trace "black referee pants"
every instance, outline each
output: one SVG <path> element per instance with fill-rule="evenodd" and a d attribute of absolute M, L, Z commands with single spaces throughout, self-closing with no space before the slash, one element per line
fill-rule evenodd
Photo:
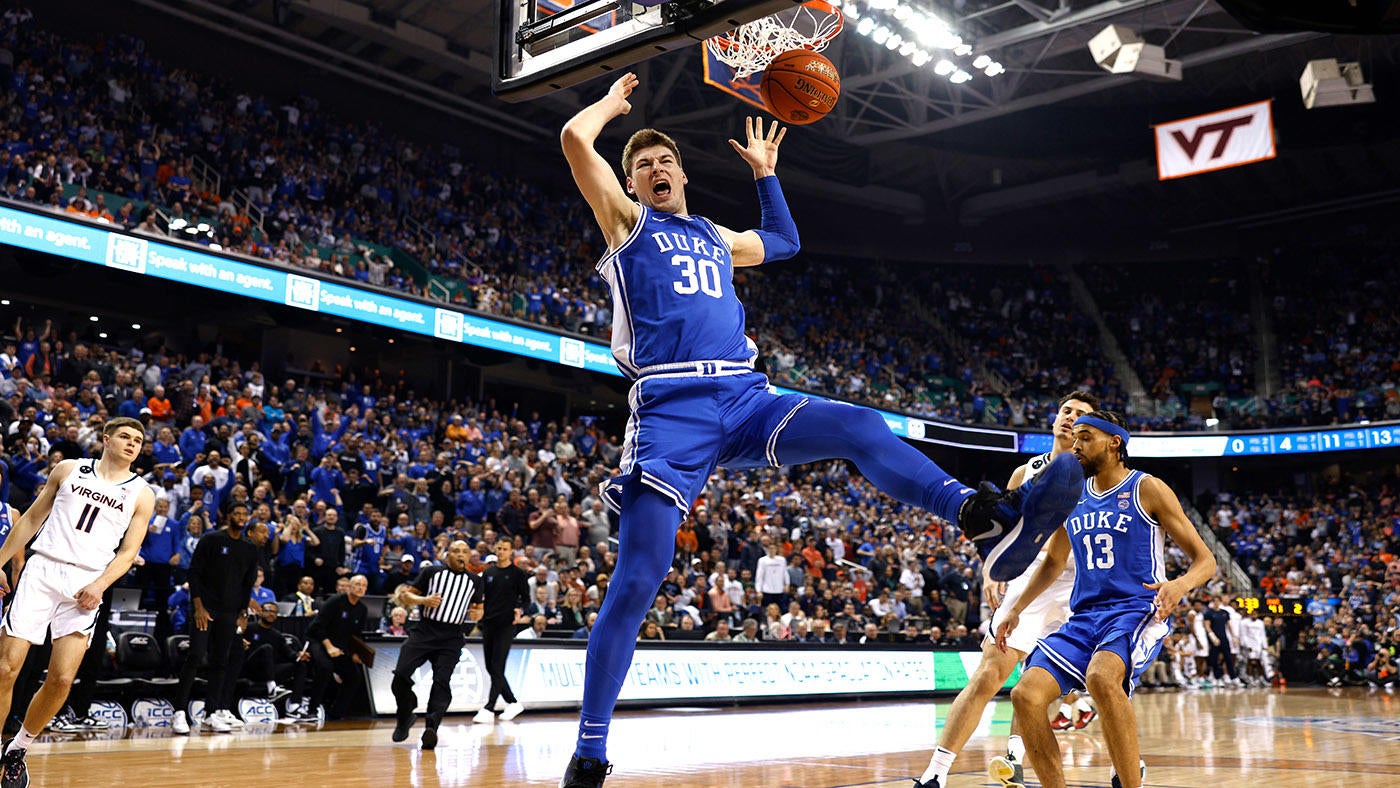
<path fill-rule="evenodd" d="M 436 730 L 452 699 L 450 680 L 459 661 L 466 640 L 462 627 L 422 619 L 412 630 L 401 648 L 391 684 L 399 715 L 408 716 L 417 707 L 418 701 L 413 689 L 413 674 L 422 664 L 431 663 L 433 677 L 427 705 L 426 726 Z"/>
<path fill-rule="evenodd" d="M 486 669 L 491 682 L 489 697 L 485 708 L 492 709 L 498 697 L 503 699 L 508 703 L 515 703 L 516 699 L 506 679 L 505 668 L 510 646 L 515 634 L 514 621 L 509 617 L 503 617 L 499 620 L 479 622 L 479 627 L 482 633 L 484 657 L 486 664 Z"/>

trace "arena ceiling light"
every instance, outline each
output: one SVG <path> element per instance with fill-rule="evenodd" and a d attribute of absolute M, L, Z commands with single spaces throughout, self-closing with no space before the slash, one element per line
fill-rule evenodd
<path fill-rule="evenodd" d="M 840 9 L 846 18 L 855 22 L 856 33 L 906 58 L 915 66 L 921 68 L 932 63 L 934 73 L 957 85 L 970 80 L 977 71 L 992 78 L 1006 73 L 1006 68 L 988 55 L 982 53 L 971 64 L 960 65 L 951 61 L 949 57 L 966 58 L 973 54 L 974 48 L 947 22 L 934 13 L 904 0 L 831 0 L 831 4 Z M 948 53 L 940 57 L 937 52 Z"/>
<path fill-rule="evenodd" d="M 1166 58 L 1163 47 L 1145 43 L 1135 31 L 1122 25 L 1109 25 L 1090 40 L 1088 47 L 1096 63 L 1106 71 L 1116 74 L 1134 74 L 1148 79 L 1160 81 L 1180 81 L 1182 73 L 1181 61 Z"/>
<path fill-rule="evenodd" d="M 1300 77 L 1300 87 L 1305 108 L 1374 103 L 1375 97 L 1371 84 L 1365 83 L 1359 62 L 1340 63 L 1334 58 L 1309 61 Z"/>

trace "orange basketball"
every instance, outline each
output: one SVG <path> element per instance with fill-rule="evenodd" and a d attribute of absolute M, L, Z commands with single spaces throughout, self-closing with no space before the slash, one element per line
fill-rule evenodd
<path fill-rule="evenodd" d="M 833 109 L 840 93 L 840 76 L 832 62 L 819 53 L 804 49 L 786 51 L 774 59 L 763 73 L 760 84 L 761 98 L 770 112 L 783 122 L 794 125 L 805 125 L 819 120 Z"/>

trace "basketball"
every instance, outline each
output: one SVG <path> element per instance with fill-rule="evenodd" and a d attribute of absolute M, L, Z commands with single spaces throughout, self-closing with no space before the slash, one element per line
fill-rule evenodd
<path fill-rule="evenodd" d="M 819 53 L 804 49 L 786 51 L 772 61 L 763 73 L 760 84 L 761 97 L 769 112 L 785 123 L 796 125 L 810 124 L 822 118 L 833 109 L 840 94 L 840 76 L 832 62 Z"/>

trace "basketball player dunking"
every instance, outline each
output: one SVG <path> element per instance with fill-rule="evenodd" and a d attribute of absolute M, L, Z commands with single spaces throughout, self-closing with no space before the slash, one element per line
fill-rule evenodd
<path fill-rule="evenodd" d="M 16 523 L 0 549 L 0 568 L 21 552 L 33 537 L 33 552 L 6 607 L 0 638 L 0 720 L 8 717 L 15 680 L 31 645 L 43 645 L 46 635 L 52 636 L 52 652 L 46 680 L 29 704 L 20 732 L 6 745 L 0 763 L 0 787 L 21 788 L 30 784 L 24 754 L 64 702 L 89 643 L 104 592 L 128 571 L 141 547 L 154 507 L 155 493 L 129 468 L 142 449 L 146 437 L 142 423 L 129 417 L 108 420 L 102 431 L 102 459 L 66 460 L 55 466 L 40 495 Z M 0 569 L 0 595 L 10 592 L 8 579 Z"/>
<path fill-rule="evenodd" d="M 1210 580 L 1216 569 L 1215 559 L 1185 515 L 1175 495 L 1162 481 L 1126 466 L 1129 435 L 1119 414 L 1099 410 L 1075 421 L 1073 451 L 1088 477 L 1079 503 L 1046 546 L 1046 559 L 1032 574 L 1020 598 L 1008 607 L 996 631 L 1000 647 L 1016 631 L 1022 614 L 1055 582 L 1072 552 L 1076 571 L 1070 607 L 1074 614 L 1059 630 L 1040 639 L 1027 660 L 1027 668 L 1011 695 L 1028 755 L 1043 787 L 1065 787 L 1060 749 L 1045 713 L 1048 704 L 1068 690 L 1088 688 L 1097 702 L 1112 766 L 1112 788 L 1140 788 L 1146 770 L 1140 759 L 1136 719 L 1130 698 L 1143 672 L 1155 659 L 1170 628 L 1168 620 L 1186 593 Z M 1186 574 L 1170 580 L 1165 578 L 1164 535 L 1169 535 L 1192 560 Z"/>
<path fill-rule="evenodd" d="M 625 190 L 593 144 L 608 122 L 632 110 L 628 98 L 639 82 L 629 73 L 616 81 L 603 99 L 579 112 L 562 130 L 562 145 L 577 185 L 592 210 L 609 248 L 597 267 L 613 293 L 612 353 L 622 373 L 634 381 L 619 476 L 602 485 L 602 496 L 621 516 L 617 567 L 588 643 L 582 710 L 576 751 L 560 784 L 564 788 L 596 788 L 607 776 L 606 742 L 611 716 L 635 649 L 636 632 L 671 564 L 678 526 L 715 467 L 744 468 L 801 464 L 833 457 L 853 460 L 862 475 L 892 497 L 956 524 L 986 552 L 996 579 L 1012 579 L 1030 565 L 1047 534 L 1060 526 L 1082 488 L 1082 473 L 1069 456 L 1061 457 L 1032 484 L 1006 494 L 988 484 L 978 491 L 957 482 L 920 452 L 896 438 L 875 411 L 798 395 L 772 393 L 766 377 L 752 368 L 757 349 L 744 334 L 745 314 L 732 286 L 734 268 L 790 258 L 799 251 L 799 237 L 773 169 L 786 130 L 749 118 L 746 144 L 729 142 L 753 173 L 761 209 L 760 228 L 739 233 L 688 213 L 680 152 L 671 137 L 649 128 L 633 134 L 622 154 Z"/>
<path fill-rule="evenodd" d="M 1069 618 L 1069 602 L 1075 575 L 1073 560 L 1067 561 L 1063 571 L 1050 588 L 1025 611 L 1017 628 L 1006 639 L 1006 646 L 1000 649 L 995 642 L 996 627 L 1007 609 L 1018 601 L 1033 572 L 1047 557 L 1043 550 L 1028 570 L 1005 587 L 1003 596 L 999 584 L 988 580 L 984 584 L 984 592 L 995 613 L 982 649 L 982 657 L 968 684 L 953 702 L 934 753 L 925 772 L 915 783 L 915 788 L 947 788 L 949 772 L 957 756 L 980 722 L 986 705 L 1007 681 L 1015 667 L 1033 648 L 1037 639 L 1053 632 Z M 1007 486 L 1012 490 L 1035 478 L 1059 455 L 1069 453 L 1074 441 L 1072 429 L 1076 419 L 1098 409 L 1098 398 L 1083 391 L 1074 391 L 1061 398 L 1052 430 L 1053 449 L 1016 468 Z M 1022 788 L 1024 748 L 1014 719 L 1006 757 L 995 759 L 989 769 L 991 776 L 1010 788 Z"/>

